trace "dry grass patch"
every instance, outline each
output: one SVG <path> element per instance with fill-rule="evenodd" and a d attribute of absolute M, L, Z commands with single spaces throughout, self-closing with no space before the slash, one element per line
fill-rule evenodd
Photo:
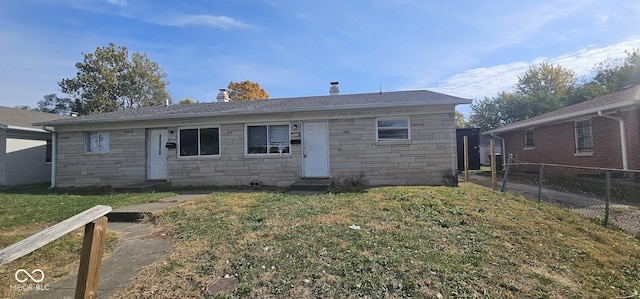
<path fill-rule="evenodd" d="M 9 286 L 19 284 L 15 279 L 14 274 L 19 269 L 33 270 L 34 269 L 41 269 L 45 274 L 45 278 L 41 285 L 49 284 L 78 270 L 84 233 L 84 229 L 79 229 L 19 259 L 0 268 L 0 298 L 14 298 L 25 294 L 25 291 L 13 289 Z M 23 234 L 15 234 L 15 231 L 24 231 L 29 232 L 34 229 L 31 225 L 24 227 L 14 227 L 14 231 L 8 231 L 0 232 L 0 249 L 17 242 L 30 236 L 33 233 Z M 106 236 L 105 243 L 105 257 L 114 250 L 120 237 L 119 233 L 113 231 L 109 231 Z M 35 229 L 39 229 L 41 225 L 34 225 Z"/>
<path fill-rule="evenodd" d="M 216 298 L 272 297 L 392 297 L 498 297 L 600 298 L 629 296 L 640 290 L 640 241 L 619 230 L 605 228 L 566 210 L 536 204 L 514 195 L 497 193 L 475 185 L 463 184 L 460 188 L 436 187 L 397 187 L 373 188 L 364 193 L 346 193 L 317 196 L 297 196 L 275 193 L 218 193 L 193 203 L 172 209 L 153 219 L 159 229 L 175 238 L 171 254 L 164 260 L 143 269 L 133 284 L 122 292 L 119 296 L 149 298 L 206 297 L 203 288 L 220 277 L 227 275 L 237 278 L 238 284 L 233 291 L 220 294 Z M 361 229 L 350 229 L 352 223 Z"/>

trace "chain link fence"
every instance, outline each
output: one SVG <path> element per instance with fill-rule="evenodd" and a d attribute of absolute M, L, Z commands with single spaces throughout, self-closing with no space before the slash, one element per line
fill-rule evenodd
<path fill-rule="evenodd" d="M 521 193 L 527 197 L 543 202 L 559 205 L 570 209 L 586 217 L 598 219 L 605 226 L 613 224 L 635 235 L 640 237 L 640 171 L 584 167 L 539 163 L 506 163 L 501 187 L 501 191 L 515 191 Z"/>

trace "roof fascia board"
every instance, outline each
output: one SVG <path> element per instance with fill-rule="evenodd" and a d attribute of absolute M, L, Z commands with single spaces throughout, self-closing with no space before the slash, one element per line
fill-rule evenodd
<path fill-rule="evenodd" d="M 45 133 L 49 133 L 49 131 L 43 129 L 31 128 L 16 126 L 9 125 L 5 127 L 7 128 L 6 129 L 14 130 L 27 131 Z"/>
<path fill-rule="evenodd" d="M 485 132 L 482 134 L 496 134 L 527 128 L 533 127 L 545 124 L 561 122 L 562 121 L 583 116 L 587 116 L 592 114 L 596 114 L 600 111 L 605 111 L 640 104 L 640 100 L 631 100 L 617 103 L 588 109 L 565 114 L 547 118 L 540 119 L 538 120 L 515 125 L 502 128 L 499 128 Z"/>

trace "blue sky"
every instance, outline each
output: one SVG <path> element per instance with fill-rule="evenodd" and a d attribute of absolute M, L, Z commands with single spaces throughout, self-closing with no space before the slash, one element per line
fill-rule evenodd
<path fill-rule="evenodd" d="M 0 106 L 28 105 L 33 107 L 48 93 L 61 93 L 57 85 L 61 79 L 75 77 L 75 63 L 82 60 L 82 52 L 88 53 L 111 42 L 127 47 L 130 52 L 143 52 L 164 67 L 170 82 L 168 88 L 174 101 L 187 97 L 205 102 L 214 100 L 218 88 L 225 88 L 230 81 L 250 80 L 258 83 L 274 98 L 329 94 L 329 81 L 339 81 L 341 93 L 378 92 L 381 85 L 387 91 L 427 89 L 467 98 L 494 97 L 499 91 L 509 91 L 518 78 L 528 67 L 544 61 L 571 69 L 581 76 L 588 76 L 595 64 L 609 58 L 625 57 L 624 50 L 640 49 L 640 1 L 507 1 L 488 1 L 334 0 L 312 1 L 202 0 L 184 1 L 150 0 L 7 0 L 0 3 Z M 469 106 L 462 106 L 458 108 L 467 114 Z"/>

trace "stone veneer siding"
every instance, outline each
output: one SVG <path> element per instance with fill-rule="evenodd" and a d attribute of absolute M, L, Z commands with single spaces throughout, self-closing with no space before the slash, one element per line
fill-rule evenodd
<path fill-rule="evenodd" d="M 146 181 L 146 152 L 145 129 L 139 128 L 137 129 L 127 129 L 109 130 L 110 140 L 110 151 L 106 153 L 85 153 L 84 132 L 78 131 L 57 133 L 56 166 L 56 186 L 60 187 L 77 186 L 99 186 L 104 185 L 119 186 Z"/>
<path fill-rule="evenodd" d="M 330 167 L 332 178 L 361 177 L 370 185 L 442 185 L 444 173 L 455 173 L 454 167 L 456 163 L 456 139 L 454 120 L 448 113 L 414 115 L 410 116 L 411 134 L 411 141 L 385 142 L 376 142 L 376 131 L 375 118 L 340 119 L 329 121 L 329 145 Z"/>
<path fill-rule="evenodd" d="M 441 112 L 397 116 L 410 116 L 411 141 L 397 142 L 376 142 L 375 116 L 362 116 L 328 119 L 330 173 L 331 178 L 360 177 L 370 185 L 441 185 L 444 177 L 455 174 L 456 157 L 454 113 Z M 177 149 L 168 149 L 168 176 L 173 186 L 195 185 L 247 185 L 254 182 L 274 186 L 287 186 L 302 177 L 302 145 L 290 145 L 290 154 L 262 156 L 245 155 L 244 123 L 225 123 L 217 125 L 213 121 L 211 125 L 220 127 L 220 155 L 215 157 L 177 157 Z M 58 132 L 57 167 L 56 178 L 57 186 L 123 185 L 144 181 L 146 177 L 146 132 L 144 128 L 110 130 L 110 152 L 105 154 L 84 153 L 84 133 L 76 131 Z M 169 130 L 177 131 L 180 126 L 169 126 Z"/>

